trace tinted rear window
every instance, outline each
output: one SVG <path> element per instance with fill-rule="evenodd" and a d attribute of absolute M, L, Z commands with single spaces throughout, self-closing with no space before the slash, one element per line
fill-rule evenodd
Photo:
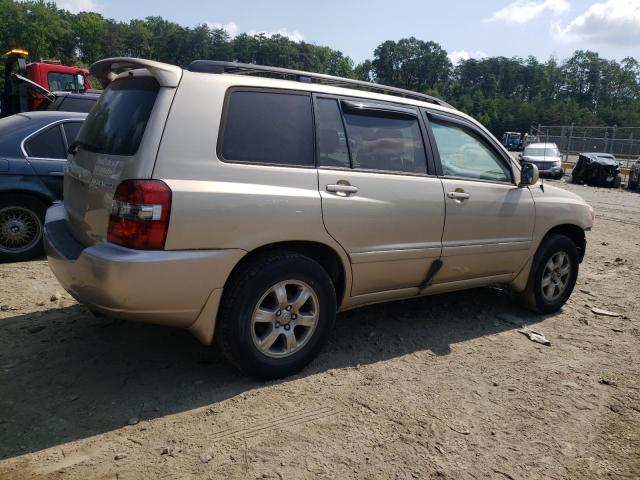
<path fill-rule="evenodd" d="M 72 97 L 68 97 L 63 100 L 62 104 L 58 110 L 72 112 L 77 112 L 88 113 L 95 104 L 97 102 L 93 99 Z"/>
<path fill-rule="evenodd" d="M 78 136 L 78 140 L 85 149 L 113 155 L 132 155 L 136 153 L 139 147 L 158 93 L 159 85 L 155 80 L 149 77 L 119 79 L 110 84 L 89 114 Z"/>
<path fill-rule="evenodd" d="M 312 166 L 314 162 L 313 122 L 310 95 L 305 95 L 250 91 L 236 91 L 231 94 L 228 103 L 221 150 L 222 156 L 225 160 L 254 163 L 283 165 Z"/>

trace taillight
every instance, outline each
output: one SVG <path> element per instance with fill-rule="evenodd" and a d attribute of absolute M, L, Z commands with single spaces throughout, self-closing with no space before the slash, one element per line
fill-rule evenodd
<path fill-rule="evenodd" d="M 159 180 L 126 180 L 119 184 L 114 195 L 108 230 L 108 241 L 134 249 L 163 249 L 168 229 L 171 204 L 171 190 L 165 183 Z"/>

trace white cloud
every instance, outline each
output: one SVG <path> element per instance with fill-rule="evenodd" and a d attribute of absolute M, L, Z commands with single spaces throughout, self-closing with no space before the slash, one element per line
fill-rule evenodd
<path fill-rule="evenodd" d="M 303 34 L 297 30 L 290 32 L 285 28 L 281 28 L 275 31 L 267 31 L 251 30 L 246 33 L 249 35 L 257 35 L 261 34 L 267 37 L 271 37 L 275 35 L 280 35 L 288 38 L 293 41 L 298 42 L 302 41 L 304 38 Z"/>
<path fill-rule="evenodd" d="M 488 54 L 480 50 L 472 51 L 474 52 L 469 52 L 465 50 L 457 50 L 448 54 L 448 57 L 454 66 L 458 64 L 462 61 L 471 59 L 472 58 L 476 59 L 480 59 L 484 58 L 488 56 Z"/>
<path fill-rule="evenodd" d="M 552 28 L 555 37 L 566 42 L 586 42 L 594 44 L 640 45 L 640 0 L 610 0 L 603 2 L 599 2 L 592 5 L 583 13 L 564 26 L 555 22 Z"/>
<path fill-rule="evenodd" d="M 555 15 L 559 15 L 565 12 L 569 9 L 570 5 L 567 0 L 546 0 L 542 1 L 522 0 L 517 0 L 497 11 L 488 19 L 489 21 L 498 20 L 510 23 L 524 24 L 545 13 L 550 13 Z"/>
<path fill-rule="evenodd" d="M 64 9 L 70 12 L 75 14 L 81 12 L 103 12 L 104 8 L 102 5 L 97 3 L 93 0 L 65 0 L 57 2 L 58 8 Z"/>
<path fill-rule="evenodd" d="M 218 29 L 223 28 L 231 37 L 235 37 L 237 35 L 239 27 L 235 22 L 231 21 L 226 23 L 208 22 L 205 23 L 211 28 L 214 29 Z"/>

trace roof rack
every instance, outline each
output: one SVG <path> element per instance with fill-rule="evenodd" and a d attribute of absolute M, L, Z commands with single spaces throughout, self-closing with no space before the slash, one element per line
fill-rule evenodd
<path fill-rule="evenodd" d="M 449 108 L 455 108 L 442 100 L 432 96 L 386 85 L 323 74 L 302 71 L 277 67 L 232 62 L 209 60 L 195 60 L 186 69 L 193 72 L 219 74 L 228 73 L 250 75 L 270 74 L 305 83 L 316 83 L 340 87 L 365 89 L 423 101 Z"/>

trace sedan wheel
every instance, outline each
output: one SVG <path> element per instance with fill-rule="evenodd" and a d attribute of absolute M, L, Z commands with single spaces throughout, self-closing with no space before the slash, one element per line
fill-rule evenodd
<path fill-rule="evenodd" d="M 42 235 L 42 223 L 38 215 L 30 209 L 19 206 L 9 206 L 0 209 L 0 252 L 10 255 L 17 255 L 28 251 L 32 249 L 40 242 Z"/>

